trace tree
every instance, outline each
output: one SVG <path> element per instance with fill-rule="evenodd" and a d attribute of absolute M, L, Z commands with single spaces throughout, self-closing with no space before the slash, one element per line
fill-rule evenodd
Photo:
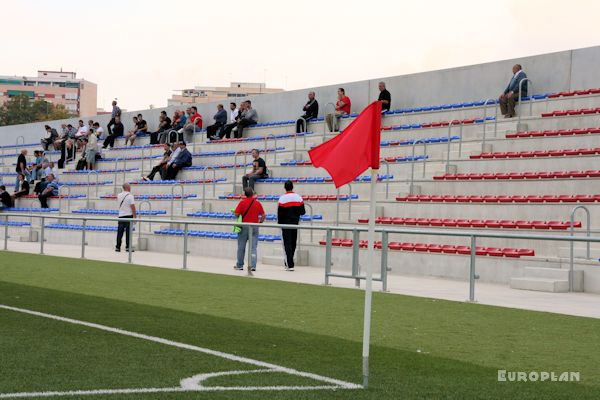
<path fill-rule="evenodd" d="M 12 125 L 69 118 L 71 116 L 67 109 L 62 105 L 57 105 L 39 99 L 32 102 L 26 94 L 22 94 L 11 98 L 0 107 L 0 126 Z"/>

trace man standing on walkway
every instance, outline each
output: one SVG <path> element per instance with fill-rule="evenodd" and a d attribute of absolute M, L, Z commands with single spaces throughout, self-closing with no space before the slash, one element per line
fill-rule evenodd
<path fill-rule="evenodd" d="M 130 192 L 130 184 L 125 182 L 122 186 L 123 191 L 117 195 L 117 201 L 119 205 L 118 217 L 119 219 L 123 218 L 132 219 L 136 218 L 136 210 L 134 197 Z M 121 248 L 123 233 L 126 235 L 126 251 L 129 251 L 131 243 L 130 232 L 131 221 L 119 221 L 118 226 L 117 239 L 115 251 L 120 253 Z"/>
<path fill-rule="evenodd" d="M 287 180 L 284 185 L 286 193 L 279 198 L 277 216 L 279 224 L 299 225 L 300 217 L 306 213 L 304 203 L 301 196 L 293 192 L 293 181 Z M 282 229 L 282 236 L 285 253 L 285 257 L 284 262 L 286 271 L 294 271 L 294 256 L 297 243 L 298 229 Z"/>
<path fill-rule="evenodd" d="M 255 196 L 252 188 L 248 187 L 244 189 L 246 198 L 240 201 L 234 212 L 237 217 L 242 216 L 242 222 L 251 223 L 263 223 L 266 216 L 262 205 Z M 258 226 L 243 226 L 238 234 L 237 262 L 235 268 L 237 270 L 243 270 L 246 244 L 248 242 L 250 230 L 252 231 L 251 252 L 251 265 L 247 266 L 253 271 L 256 271 L 257 257 L 257 249 L 259 230 Z"/>

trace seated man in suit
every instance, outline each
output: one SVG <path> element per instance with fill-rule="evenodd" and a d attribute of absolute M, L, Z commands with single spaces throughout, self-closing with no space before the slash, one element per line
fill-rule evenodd
<path fill-rule="evenodd" d="M 519 85 L 522 80 L 527 78 L 527 77 L 520 64 L 515 64 L 512 68 L 513 76 L 504 92 L 499 96 L 499 102 L 502 114 L 507 118 L 511 118 L 515 116 L 515 105 L 519 97 Z M 526 97 L 528 89 L 528 81 L 524 81 L 521 87 L 521 97 Z"/>

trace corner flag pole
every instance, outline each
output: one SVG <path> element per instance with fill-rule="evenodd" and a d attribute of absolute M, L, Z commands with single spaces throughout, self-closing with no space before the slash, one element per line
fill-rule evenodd
<path fill-rule="evenodd" d="M 376 188 L 378 173 L 378 169 L 371 169 L 370 196 L 369 221 L 368 228 L 368 254 L 367 263 L 364 314 L 363 345 L 363 387 L 368 389 L 369 377 L 369 362 L 370 340 L 371 319 L 372 297 L 372 278 L 375 259 L 374 247 L 375 245 L 375 225 L 376 203 Z"/>

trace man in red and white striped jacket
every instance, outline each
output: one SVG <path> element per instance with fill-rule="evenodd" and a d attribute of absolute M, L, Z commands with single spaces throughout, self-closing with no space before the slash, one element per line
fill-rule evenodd
<path fill-rule="evenodd" d="M 293 192 L 293 183 L 289 180 L 285 182 L 284 186 L 286 193 L 279 198 L 277 215 L 279 224 L 299 225 L 300 217 L 306 213 L 303 200 L 301 196 Z M 296 248 L 298 231 L 297 229 L 282 229 L 282 236 L 284 248 L 286 254 L 285 261 L 285 269 L 288 271 L 294 271 L 294 256 Z"/>

